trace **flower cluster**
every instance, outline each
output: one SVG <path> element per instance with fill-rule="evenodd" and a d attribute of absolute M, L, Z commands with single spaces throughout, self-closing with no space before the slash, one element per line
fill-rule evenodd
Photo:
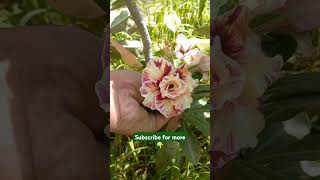
<path fill-rule="evenodd" d="M 204 80 L 209 79 L 210 63 L 210 57 L 204 54 L 203 52 L 196 48 L 197 43 L 198 44 L 200 40 L 196 38 L 189 38 L 191 39 L 186 38 L 184 34 L 179 34 L 176 39 L 176 45 L 175 49 L 176 57 L 179 59 L 185 61 L 183 62 L 187 64 L 190 66 L 196 66 L 195 70 L 202 73 L 203 74 L 203 78 Z"/>
<path fill-rule="evenodd" d="M 248 21 L 249 9 L 244 6 L 238 6 L 231 15 L 221 17 L 215 21 L 213 34 L 214 38 L 213 47 L 214 52 L 213 71 L 213 85 L 211 94 L 213 97 L 214 121 L 212 129 L 213 149 L 213 154 L 215 167 L 221 167 L 230 160 L 237 156 L 241 148 L 254 147 L 257 145 L 257 135 L 263 130 L 265 123 L 264 118 L 260 108 L 260 98 L 271 83 L 279 77 L 283 61 L 279 56 L 272 58 L 266 57 L 260 47 L 260 39 L 248 26 Z"/>
<path fill-rule="evenodd" d="M 143 105 L 153 110 L 157 110 L 167 118 L 171 118 L 177 116 L 182 113 L 185 109 L 189 108 L 192 102 L 192 98 L 191 93 L 197 85 L 197 81 L 192 78 L 191 74 L 188 70 L 188 66 L 185 64 L 179 67 L 175 68 L 171 63 L 166 60 L 162 58 L 155 58 L 148 62 L 146 67 L 143 72 L 142 77 L 142 86 L 140 89 L 141 94 L 144 98 Z"/>

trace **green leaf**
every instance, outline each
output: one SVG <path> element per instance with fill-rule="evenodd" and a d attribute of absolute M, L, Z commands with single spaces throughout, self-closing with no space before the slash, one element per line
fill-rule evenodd
<path fill-rule="evenodd" d="M 37 9 L 33 10 L 29 12 L 21 18 L 20 22 L 19 23 L 20 26 L 24 26 L 27 25 L 27 24 L 33 17 L 43 13 L 47 12 L 47 9 Z"/>
<path fill-rule="evenodd" d="M 270 162 L 278 160 L 300 161 L 303 160 L 311 160 L 320 159 L 320 145 L 318 142 L 320 135 L 309 135 L 304 138 L 304 139 L 292 144 L 278 150 L 265 152 L 257 153 L 256 153 L 254 157 L 251 161 L 255 162 L 264 163 Z"/>
<path fill-rule="evenodd" d="M 262 33 L 263 31 L 272 29 L 274 27 L 278 27 L 279 23 L 283 23 L 286 19 L 283 15 L 276 13 L 271 13 L 267 14 L 259 15 L 255 17 L 249 22 L 249 26 L 256 32 L 258 33 Z"/>
<path fill-rule="evenodd" d="M 237 6 L 239 4 L 239 0 L 215 0 L 213 3 L 213 8 L 212 8 L 214 12 L 213 11 L 214 15 L 213 18 L 214 18 L 219 15 L 223 15 L 223 14 Z"/>
<path fill-rule="evenodd" d="M 201 22 L 202 20 L 202 15 L 206 5 L 207 0 L 200 0 L 199 7 L 199 11 L 198 18 Z"/>
<path fill-rule="evenodd" d="M 287 98 L 294 96 L 298 96 L 309 94 L 314 94 L 319 93 L 320 95 L 320 84 L 318 83 L 313 83 L 316 82 L 320 82 L 320 73 L 318 72 L 312 72 L 310 73 L 304 73 L 292 75 L 287 76 L 280 79 L 274 83 L 273 84 L 266 92 L 264 96 L 265 100 L 270 102 Z M 299 86 L 296 85 L 298 84 Z"/>
<path fill-rule="evenodd" d="M 110 14 L 111 29 L 113 29 L 120 24 L 129 18 L 130 15 L 128 10 L 115 10 L 117 11 L 112 11 Z"/>
<path fill-rule="evenodd" d="M 210 97 L 210 85 L 200 85 L 194 89 L 192 93 L 192 96 L 194 101 L 197 100 L 198 100 L 204 97 Z"/>
<path fill-rule="evenodd" d="M 234 161 L 233 166 L 234 164 L 234 169 L 235 177 L 239 177 L 240 180 L 271 180 L 269 179 L 276 180 L 283 180 L 285 179 L 296 180 L 299 178 L 292 176 L 287 175 L 289 174 L 284 174 L 280 172 L 274 170 L 268 167 L 258 164 L 256 164 L 248 162 L 238 159 L 239 160 Z"/>
<path fill-rule="evenodd" d="M 291 136 L 285 132 L 283 124 L 281 122 L 277 122 L 271 124 L 264 129 L 259 136 L 259 143 L 255 149 L 255 153 L 268 152 L 278 150 L 289 145 L 298 141 L 299 140 Z"/>
<path fill-rule="evenodd" d="M 156 168 L 159 172 L 160 171 L 177 162 L 179 162 L 179 156 L 180 156 L 178 152 L 179 148 L 179 143 L 177 142 L 165 142 L 161 149 L 157 152 L 156 157 Z M 172 162 L 173 159 L 175 159 L 175 162 Z"/>
<path fill-rule="evenodd" d="M 320 73 L 304 73 L 302 74 L 292 75 L 282 78 L 273 84 L 266 92 L 263 97 L 264 101 L 264 107 L 265 115 L 267 122 L 288 120 L 300 112 L 307 108 L 320 106 L 320 84 L 315 82 L 320 82 Z"/>
<path fill-rule="evenodd" d="M 207 26 L 203 26 L 196 29 L 192 32 L 194 34 L 192 35 L 200 36 L 204 36 L 208 38 L 210 37 L 210 27 L 208 24 Z"/>
<path fill-rule="evenodd" d="M 70 15 L 83 18 L 97 18 L 106 15 L 106 11 L 103 10 L 95 1 L 96 0 L 67 0 L 69 1 L 61 0 L 48 0 L 48 3 L 58 10 L 68 15 Z"/>
<path fill-rule="evenodd" d="M 114 10 L 126 7 L 126 0 L 111 0 L 110 3 L 110 10 Z"/>
<path fill-rule="evenodd" d="M 193 102 L 190 109 L 184 113 L 183 118 L 184 120 L 194 126 L 198 129 L 206 136 L 210 136 L 210 128 L 209 117 L 208 119 L 205 115 L 205 113 L 210 113 L 209 104 L 203 105 L 198 102 L 201 100 L 197 100 Z"/>
<path fill-rule="evenodd" d="M 183 153 L 184 153 L 189 161 L 195 165 L 199 163 L 200 155 L 200 147 L 197 141 L 197 139 L 195 135 L 193 134 L 192 130 L 187 127 L 186 124 L 183 124 L 183 131 L 186 132 L 187 132 L 188 136 L 187 135 L 187 140 L 182 143 L 180 143 L 182 146 Z"/>
<path fill-rule="evenodd" d="M 108 11 L 110 11 L 110 7 L 111 1 L 110 4 L 106 2 L 108 1 L 102 0 L 95 0 L 95 3 L 100 6 L 100 8 L 107 12 Z"/>
<path fill-rule="evenodd" d="M 305 171 L 304 173 L 300 166 L 300 162 L 296 161 L 274 161 L 269 164 L 269 167 L 275 171 L 277 171 L 285 174 L 289 174 L 290 176 L 297 177 L 306 176 L 306 175 Z"/>

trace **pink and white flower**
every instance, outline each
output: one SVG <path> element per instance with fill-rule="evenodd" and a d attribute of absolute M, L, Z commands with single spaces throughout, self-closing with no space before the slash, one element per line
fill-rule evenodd
<path fill-rule="evenodd" d="M 197 85 L 197 81 L 192 78 L 191 74 L 188 70 L 188 65 L 183 65 L 177 68 L 174 67 L 173 64 L 162 58 L 156 58 L 149 61 L 146 67 L 143 72 L 142 79 L 142 86 L 140 89 L 141 94 L 144 98 L 143 105 L 153 110 L 157 110 L 167 118 L 171 118 L 180 115 L 185 109 L 190 108 L 192 101 L 191 93 Z"/>
<path fill-rule="evenodd" d="M 175 49 L 176 57 L 181 60 L 183 60 L 186 64 L 191 65 L 195 65 L 199 64 L 200 61 L 203 56 L 205 56 L 204 53 L 203 53 L 195 47 L 197 43 L 197 38 L 189 38 L 191 39 L 186 38 L 186 36 L 182 34 L 179 34 L 176 39 L 176 45 Z"/>
<path fill-rule="evenodd" d="M 261 42 L 258 36 L 249 29 L 248 22 L 249 9 L 243 6 L 239 6 L 234 10 L 233 14 L 221 18 L 216 21 L 214 25 L 214 39 L 213 46 L 214 51 L 213 56 L 214 60 L 212 96 L 213 96 L 214 121 L 212 129 L 213 151 L 214 163 L 216 167 L 220 167 L 237 156 L 241 148 L 254 147 L 257 145 L 257 136 L 262 130 L 265 124 L 263 115 L 260 109 L 260 103 L 259 99 L 263 94 L 266 89 L 279 75 L 283 63 L 281 57 L 270 58 L 266 57 L 260 47 Z"/>
<path fill-rule="evenodd" d="M 210 57 L 206 55 L 201 51 L 195 47 L 198 43 L 199 39 L 195 38 L 189 38 L 191 39 L 186 38 L 184 34 L 179 34 L 177 37 L 176 42 L 176 46 L 175 50 L 176 56 L 179 59 L 184 61 L 187 65 L 192 66 L 196 66 L 195 70 L 202 73 L 203 74 L 203 78 L 204 80 L 209 79 L 210 63 Z"/>

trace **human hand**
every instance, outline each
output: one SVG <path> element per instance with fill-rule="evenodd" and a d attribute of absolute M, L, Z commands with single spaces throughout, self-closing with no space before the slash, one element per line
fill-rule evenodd
<path fill-rule="evenodd" d="M 103 129 L 106 124 L 106 118 L 104 112 L 100 108 L 94 89 L 95 82 L 99 79 L 102 70 L 100 62 L 100 55 L 102 48 L 102 41 L 91 34 L 75 28 L 65 27 L 45 27 L 41 27 L 4 29 L 0 30 L 0 38 L 2 42 L 0 46 L 0 173 L 0 179 L 29 180 L 39 179 L 48 180 L 64 179 L 73 180 L 102 180 L 107 178 L 106 154 L 107 147 L 95 137 L 103 134 Z"/>
<path fill-rule="evenodd" d="M 170 122 L 168 126 L 173 130 L 178 126 L 179 117 L 168 119 L 158 112 L 154 111 L 148 111 L 144 108 L 142 104 L 143 98 L 140 93 L 140 88 L 142 84 L 141 79 L 141 74 L 133 71 L 123 70 L 119 70 L 117 71 L 111 71 L 110 76 L 110 131 L 113 132 L 126 135 L 130 135 L 136 132 L 148 132 L 157 131 L 163 127 L 168 121 Z"/>

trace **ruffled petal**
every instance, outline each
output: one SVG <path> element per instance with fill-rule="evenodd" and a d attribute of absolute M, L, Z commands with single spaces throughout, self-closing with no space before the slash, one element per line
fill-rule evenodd
<path fill-rule="evenodd" d="M 245 73 L 239 63 L 233 60 L 228 57 L 222 52 L 218 43 L 220 43 L 217 36 L 214 41 L 214 47 L 216 47 L 214 55 L 214 62 L 213 60 L 214 65 L 213 69 L 214 75 L 213 83 L 214 83 L 213 91 L 211 94 L 213 97 L 213 110 L 221 109 L 226 102 L 232 101 L 239 97 L 241 94 L 246 81 Z"/>
<path fill-rule="evenodd" d="M 186 92 L 187 87 L 186 83 L 182 80 L 180 79 L 178 75 L 172 75 L 168 76 L 165 76 L 162 80 L 159 85 L 162 98 L 169 98 L 174 99 L 182 94 Z"/>
<path fill-rule="evenodd" d="M 254 106 L 241 104 L 240 102 L 236 102 L 232 103 L 226 104 L 224 108 L 214 113 L 214 119 L 211 136 L 213 140 L 213 151 L 219 151 L 224 152 L 227 156 L 235 154 L 239 152 L 241 148 L 254 147 L 258 144 L 257 135 L 261 132 L 264 127 L 265 122 L 263 116 L 263 114 L 259 111 Z"/>
<path fill-rule="evenodd" d="M 222 49 L 226 55 L 230 56 L 232 58 L 236 58 L 241 57 L 244 50 L 244 46 L 246 41 L 247 35 L 248 29 L 249 31 L 248 24 L 248 16 L 249 12 L 248 8 L 247 8 L 243 6 L 238 6 L 235 10 L 232 15 L 225 17 L 222 18 L 217 20 L 214 25 L 214 29 L 213 36 L 220 36 L 222 44 Z"/>
<path fill-rule="evenodd" d="M 140 89 L 141 94 L 144 98 L 143 105 L 150 108 L 150 109 L 155 110 L 155 97 L 160 94 L 160 91 L 156 81 L 145 81 Z"/>
<path fill-rule="evenodd" d="M 191 66 L 197 65 L 199 64 L 202 57 L 206 55 L 200 51 L 196 49 L 191 49 L 193 50 L 188 51 L 185 55 L 184 59 L 185 63 Z"/>
<path fill-rule="evenodd" d="M 258 36 L 252 32 L 251 32 L 248 39 L 246 46 L 245 56 L 237 60 L 246 73 L 247 75 L 247 81 L 245 89 L 247 96 L 251 96 L 255 98 L 262 96 L 265 91 L 274 81 L 280 77 L 281 69 L 284 63 L 281 57 L 277 56 L 272 58 L 265 56 L 265 55 L 260 47 L 260 40 Z"/>
<path fill-rule="evenodd" d="M 142 80 L 142 82 L 149 81 L 156 81 L 160 82 L 163 77 L 169 75 L 174 74 L 174 66 L 169 62 L 162 58 L 156 58 L 149 61 L 146 67 L 143 71 Z"/>
<path fill-rule="evenodd" d="M 188 69 L 190 67 L 185 64 L 177 68 L 176 72 L 179 76 L 181 80 L 182 79 L 187 85 L 187 88 L 189 92 L 192 92 L 194 88 L 198 86 L 198 81 L 193 79 L 191 74 Z"/>
<path fill-rule="evenodd" d="M 318 161 L 300 161 L 300 166 L 303 171 L 308 175 L 312 177 L 319 177 L 320 175 L 320 162 Z"/>
<path fill-rule="evenodd" d="M 186 37 L 184 34 L 179 34 L 176 39 L 176 46 L 175 51 L 178 52 L 186 53 L 187 52 L 192 48 L 194 44 L 193 44 L 192 40 L 190 40 L 187 38 Z"/>
<path fill-rule="evenodd" d="M 182 110 L 176 108 L 175 105 L 174 99 L 164 98 L 162 98 L 160 94 L 156 96 L 156 101 L 155 105 L 157 110 L 163 115 L 167 118 L 171 118 L 177 116 L 183 112 Z"/>
<path fill-rule="evenodd" d="M 190 92 L 186 92 L 186 93 L 176 98 L 174 104 L 176 109 L 178 109 L 182 111 L 184 111 L 186 109 L 190 108 L 191 104 L 193 101 L 192 97 Z"/>
<path fill-rule="evenodd" d="M 231 154 L 228 155 L 221 151 L 213 151 L 211 152 L 213 168 L 215 169 L 216 168 L 220 168 L 227 164 L 230 161 L 235 158 L 238 154 L 239 153 Z"/>

